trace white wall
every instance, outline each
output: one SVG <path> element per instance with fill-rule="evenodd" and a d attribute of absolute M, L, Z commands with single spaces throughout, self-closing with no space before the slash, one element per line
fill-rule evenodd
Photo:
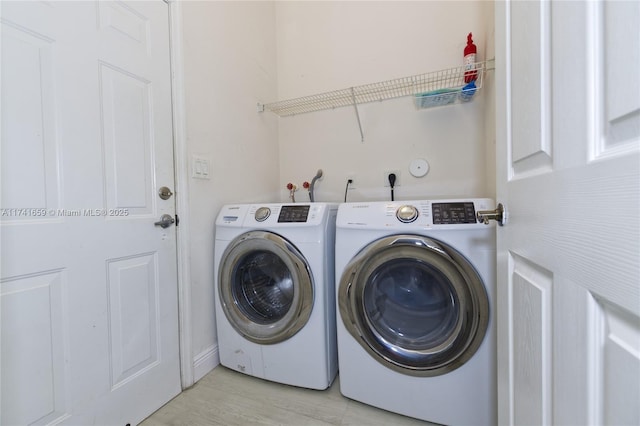
<path fill-rule="evenodd" d="M 316 201 L 343 201 L 346 178 L 353 174 L 355 190 L 349 191 L 348 201 L 389 199 L 389 188 L 384 188 L 384 170 L 400 170 L 396 199 L 485 196 L 494 196 L 493 159 L 493 129 L 485 129 L 485 123 L 494 121 L 493 110 L 485 110 L 487 95 L 481 90 L 472 103 L 416 111 L 411 97 L 361 105 L 359 109 L 364 135 L 362 143 L 353 107 L 349 107 L 279 118 L 280 172 L 280 199 L 288 200 L 287 182 L 294 182 L 300 187 L 305 180 L 310 181 L 320 167 L 325 176 L 316 186 Z M 460 66 L 468 32 L 473 32 L 479 60 L 486 60 L 488 54 L 493 55 L 493 3 L 484 1 L 462 2 L 429 1 L 417 2 L 359 2 L 342 1 L 338 2 L 276 2 L 278 62 L 278 98 L 282 100 Z M 410 160 L 424 157 L 432 167 L 424 178 L 413 178 L 408 171 Z M 307 200 L 307 193 L 299 190 L 296 200 Z"/>
<path fill-rule="evenodd" d="M 221 206 L 232 202 L 273 201 L 278 195 L 278 160 L 277 122 L 275 117 L 256 113 L 256 105 L 259 101 L 276 98 L 276 76 L 275 15 L 273 2 L 188 2 L 181 2 L 186 119 L 186 134 L 189 157 L 196 155 L 209 159 L 211 164 L 211 180 L 189 179 L 190 216 L 189 221 L 190 259 L 193 355 L 196 362 L 196 380 L 210 368 L 216 349 L 214 305 L 213 249 L 214 245 L 214 220 Z"/>

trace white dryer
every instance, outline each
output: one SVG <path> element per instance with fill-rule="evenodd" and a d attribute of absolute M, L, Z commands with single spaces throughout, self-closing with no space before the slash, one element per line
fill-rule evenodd
<path fill-rule="evenodd" d="M 216 221 L 215 256 L 216 298 L 215 302 L 219 352 L 222 365 L 249 375 L 285 384 L 314 389 L 325 389 L 330 386 L 337 373 L 334 249 L 337 204 L 321 203 L 285 204 L 227 205 L 222 208 Z"/>
<path fill-rule="evenodd" d="M 450 425 L 495 425 L 497 420 L 495 324 L 494 317 L 495 277 L 495 224 L 486 225 L 476 222 L 476 211 L 494 209 L 493 201 L 488 199 L 346 203 L 339 206 L 336 227 L 336 278 L 338 311 L 337 329 L 341 392 L 345 396 L 379 408 L 424 420 Z"/>

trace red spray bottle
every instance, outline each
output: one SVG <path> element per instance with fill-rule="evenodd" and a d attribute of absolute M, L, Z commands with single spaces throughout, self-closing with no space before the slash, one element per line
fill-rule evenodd
<path fill-rule="evenodd" d="M 465 83 L 468 83 L 477 79 L 477 71 L 475 71 L 476 55 L 477 50 L 475 45 L 472 39 L 472 33 L 469 33 L 467 37 L 467 44 L 464 49 L 464 67 L 465 71 L 464 78 Z"/>

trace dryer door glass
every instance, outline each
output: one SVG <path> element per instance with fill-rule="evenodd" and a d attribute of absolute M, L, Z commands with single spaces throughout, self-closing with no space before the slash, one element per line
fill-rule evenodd
<path fill-rule="evenodd" d="M 273 344 L 281 342 L 296 334 L 307 322 L 310 316 L 314 300 L 313 280 L 309 265 L 299 250 L 286 239 L 274 233 L 263 231 L 250 231 L 234 239 L 227 247 L 221 258 L 218 279 L 218 294 L 222 308 L 226 317 L 237 332 L 250 341 L 262 344 Z"/>
<path fill-rule="evenodd" d="M 436 347 L 446 341 L 455 333 L 460 314 L 456 292 L 450 280 L 439 270 L 424 262 L 418 260 L 401 258 L 391 260 L 378 267 L 369 277 L 365 284 L 363 297 L 364 303 L 364 312 L 368 323 L 379 337 L 392 345 L 414 350 Z"/>
<path fill-rule="evenodd" d="M 489 301 L 481 278 L 469 262 L 453 248 L 435 239 L 412 235 L 394 235 L 373 242 L 363 249 L 347 266 L 341 280 L 338 295 L 340 315 L 347 329 L 361 346 L 383 365 L 405 374 L 417 376 L 435 376 L 447 373 L 463 365 L 476 351 L 484 339 L 488 325 L 489 313 Z"/>

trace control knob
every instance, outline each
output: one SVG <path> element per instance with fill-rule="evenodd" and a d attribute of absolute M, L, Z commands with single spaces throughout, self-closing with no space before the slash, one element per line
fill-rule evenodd
<path fill-rule="evenodd" d="M 404 223 L 408 223 L 412 222 L 416 220 L 418 216 L 418 210 L 414 206 L 408 205 L 404 205 L 399 207 L 396 212 L 396 216 L 398 220 Z"/>
<path fill-rule="evenodd" d="M 261 207 L 256 210 L 256 211 L 254 216 L 256 221 L 260 222 L 264 221 L 269 217 L 271 212 L 269 208 L 267 207 Z"/>

